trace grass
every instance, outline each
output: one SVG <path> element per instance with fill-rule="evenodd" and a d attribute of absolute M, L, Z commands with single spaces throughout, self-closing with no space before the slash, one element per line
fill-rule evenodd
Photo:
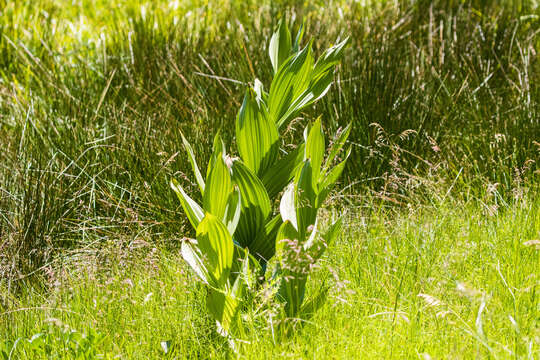
<path fill-rule="evenodd" d="M 36 333 L 45 334 L 33 345 L 49 349 L 52 358 L 78 343 L 86 351 L 126 358 L 161 357 L 161 341 L 169 340 L 178 357 L 227 357 L 227 346 L 212 331 L 200 300 L 203 289 L 196 285 L 178 253 L 178 239 L 191 235 L 168 183 L 172 175 L 184 180 L 183 187 L 197 192 L 184 175 L 190 167 L 180 148 L 182 130 L 194 147 L 199 163 L 206 163 L 213 134 L 221 127 L 227 144 L 232 143 L 232 126 L 246 83 L 257 77 L 268 87 L 271 67 L 265 48 L 280 15 L 298 26 L 300 17 L 306 20 L 306 36 L 315 38 L 315 53 L 347 35 L 353 39 L 329 95 L 290 127 L 287 136 L 296 137 L 306 121 L 321 113 L 328 134 L 348 122 L 353 122 L 353 153 L 343 180 L 344 190 L 335 194 L 328 206 L 329 214 L 346 213 L 349 229 L 330 250 L 313 285 L 332 284 L 332 297 L 296 338 L 274 346 L 269 331 L 247 325 L 242 357 L 366 357 L 483 358 L 538 358 L 538 249 L 523 244 L 540 236 L 537 199 L 540 151 L 540 64 L 538 60 L 540 12 L 538 1 L 337 1 L 126 1 L 108 2 L 53 0 L 25 1 L 0 0 L 0 287 L 0 342 L 9 355 L 16 339 L 15 356 L 33 358 L 26 340 Z M 83 341 L 80 334 L 93 334 Z"/>
<path fill-rule="evenodd" d="M 459 204 L 447 202 L 407 213 L 370 215 L 360 211 L 349 211 L 347 215 L 348 229 L 330 249 L 311 285 L 312 290 L 330 283 L 330 296 L 323 308 L 294 338 L 274 346 L 269 327 L 253 327 L 247 319 L 241 358 L 429 358 L 535 358 L 540 354 L 538 321 L 539 302 L 537 297 L 539 252 L 529 241 L 537 239 L 540 228 L 540 202 L 536 199 L 521 199 L 491 212 L 477 202 Z M 156 248 L 146 237 L 132 237 L 102 245 L 98 250 L 81 250 L 71 254 L 63 268 L 48 273 L 52 287 L 48 293 L 29 288 L 15 301 L 14 312 L 1 313 L 0 332 L 5 339 L 4 351 L 10 352 L 15 340 L 21 338 L 14 350 L 15 358 L 30 359 L 46 358 L 44 353 L 32 353 L 27 340 L 37 333 L 50 334 L 50 345 L 62 358 L 66 333 L 92 334 L 96 340 L 92 344 L 95 354 L 132 359 L 157 358 L 165 355 L 160 342 L 170 342 L 170 358 L 225 358 L 230 354 L 223 340 L 213 333 L 213 327 L 205 312 L 203 288 L 197 284 L 176 250 Z"/>

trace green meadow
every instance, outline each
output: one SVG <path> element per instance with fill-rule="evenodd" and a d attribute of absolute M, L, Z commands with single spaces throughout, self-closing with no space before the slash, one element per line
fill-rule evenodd
<path fill-rule="evenodd" d="M 174 1 L 0 0 L 0 359 L 277 359 L 538 359 L 540 355 L 540 5 L 536 0 L 297 1 L 179 0 Z M 174 178 L 195 201 L 203 203 L 182 138 L 188 139 L 202 172 L 212 159 L 214 136 L 219 130 L 227 153 L 237 157 L 241 141 L 234 133 L 245 91 L 258 79 L 268 91 L 274 75 L 268 47 L 281 18 L 294 33 L 303 28 L 302 47 L 311 42 L 314 56 L 349 37 L 327 95 L 294 115 L 280 133 L 282 145 L 299 142 L 305 127 L 319 119 L 328 144 L 335 133 L 352 124 L 346 145 L 352 150 L 340 178 L 319 211 L 319 225 L 323 230 L 341 218 L 341 229 L 312 270 L 306 286 L 306 299 L 324 292 L 325 300 L 311 316 L 299 319 L 286 336 L 276 333 L 277 304 L 263 288 L 241 306 L 233 345 L 216 331 L 216 323 L 207 310 L 207 289 L 183 257 L 181 243 L 197 235 L 169 182 Z"/>

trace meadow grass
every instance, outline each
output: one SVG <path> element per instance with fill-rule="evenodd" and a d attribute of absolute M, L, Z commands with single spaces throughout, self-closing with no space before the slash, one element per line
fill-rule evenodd
<path fill-rule="evenodd" d="M 253 308 L 245 318 L 240 358 L 434 358 L 516 358 L 533 359 L 540 355 L 537 296 L 539 255 L 537 237 L 540 230 L 540 202 L 536 199 L 520 199 L 491 212 L 478 202 L 462 203 L 447 202 L 406 213 L 366 213 L 360 209 L 346 212 L 347 229 L 329 250 L 316 273 L 308 291 L 325 286 L 330 287 L 328 300 L 322 309 L 294 337 L 274 345 L 270 326 L 253 326 L 257 313 Z M 66 357 L 75 346 L 66 334 L 74 332 L 93 336 L 89 348 L 107 358 L 140 359 L 166 357 L 160 342 L 169 342 L 169 358 L 227 358 L 231 354 L 224 339 L 214 333 L 212 324 L 205 311 L 203 288 L 194 279 L 177 250 L 156 247 L 152 240 L 144 237 L 126 237 L 93 249 L 80 250 L 70 254 L 62 269 L 51 270 L 48 274 L 51 287 L 47 292 L 29 287 L 14 302 L 13 310 L 1 313 L 0 331 L 5 352 L 9 353 L 18 339 L 12 358 L 37 359 L 52 356 Z M 32 349 L 28 342 L 37 332 L 48 335 L 49 350 Z"/>
<path fill-rule="evenodd" d="M 538 249 L 523 243 L 540 238 L 539 222 L 540 82 L 540 8 L 537 1 L 284 1 L 136 1 L 0 0 L 0 293 L 0 346 L 9 354 L 18 338 L 15 356 L 33 358 L 25 339 L 39 332 L 52 358 L 78 341 L 87 351 L 127 358 L 150 358 L 164 355 L 159 342 L 171 340 L 173 357 L 226 357 L 229 352 L 204 313 L 203 288 L 197 285 L 178 254 L 179 238 L 192 235 L 168 182 L 174 175 L 193 194 L 197 185 L 188 181 L 189 164 L 181 149 L 181 131 L 189 138 L 200 163 L 208 162 L 213 134 L 220 128 L 226 143 L 234 145 L 233 124 L 246 85 L 257 77 L 268 87 L 272 69 L 266 51 L 270 36 L 282 15 L 296 28 L 304 18 L 307 38 L 315 38 L 315 53 L 349 35 L 351 42 L 329 95 L 293 122 L 285 136 L 296 138 L 307 121 L 321 114 L 327 134 L 352 121 L 353 152 L 342 181 L 344 189 L 332 196 L 327 213 L 345 212 L 349 227 L 330 249 L 311 287 L 332 284 L 331 299 L 294 339 L 274 346 L 270 332 L 247 322 L 242 355 L 247 358 L 280 357 L 473 358 L 538 358 Z M 79 334 L 94 334 L 91 340 L 81 340 Z M 255 323 L 262 320 L 252 311 Z"/>

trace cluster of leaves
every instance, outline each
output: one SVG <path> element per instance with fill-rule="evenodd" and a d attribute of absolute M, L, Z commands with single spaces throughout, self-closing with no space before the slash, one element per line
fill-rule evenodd
<path fill-rule="evenodd" d="M 339 62 L 347 41 L 343 41 L 328 49 L 315 61 L 310 43 L 301 49 L 302 27 L 293 41 L 286 24 L 282 21 L 270 40 L 269 53 L 275 75 L 267 93 L 259 79 L 246 92 L 236 120 L 235 134 L 239 157 L 229 156 L 219 134 L 215 136 L 212 153 L 204 179 L 198 166 L 191 146 L 184 137 L 183 142 L 195 174 L 196 181 L 202 194 L 202 206 L 193 200 L 175 179 L 171 181 L 171 186 L 176 193 L 189 220 L 196 231 L 196 238 L 182 242 L 182 253 L 184 258 L 208 289 L 207 308 L 217 323 L 220 334 L 230 334 L 231 327 L 242 302 L 262 286 L 265 278 L 271 278 L 277 288 L 276 297 L 284 306 L 284 317 L 294 318 L 302 314 L 306 281 L 313 266 L 339 231 L 342 222 L 335 222 L 323 235 L 318 228 L 318 211 L 342 172 L 350 152 L 339 162 L 339 156 L 350 132 L 350 125 L 338 134 L 332 143 L 325 158 L 325 139 L 320 118 L 305 128 L 303 142 L 287 153 L 280 133 L 300 111 L 325 95 L 331 86 L 336 66 Z M 276 258 L 271 277 L 266 275 L 269 260 Z M 281 195 L 279 210 L 274 213 L 273 205 Z"/>

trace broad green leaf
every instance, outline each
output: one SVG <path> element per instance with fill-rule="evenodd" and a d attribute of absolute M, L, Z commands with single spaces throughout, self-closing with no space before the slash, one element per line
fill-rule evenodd
<path fill-rule="evenodd" d="M 282 266 L 282 271 L 288 269 L 288 264 L 285 264 L 286 258 L 285 260 L 286 252 L 289 247 L 291 242 L 299 242 L 299 235 L 297 231 L 293 225 L 289 220 L 285 220 L 280 226 L 276 235 L 275 240 L 275 245 L 276 253 Z"/>
<path fill-rule="evenodd" d="M 327 73 L 324 77 L 320 78 L 317 82 L 312 82 L 305 91 L 301 94 L 292 102 L 287 111 L 281 118 L 278 124 L 280 126 L 290 119 L 294 117 L 298 113 L 305 107 L 312 104 L 321 98 L 327 93 L 330 88 L 332 84 L 333 78 L 333 73 Z"/>
<path fill-rule="evenodd" d="M 288 108 L 285 114 L 283 114 L 281 118 L 278 122 L 278 127 L 282 126 L 291 119 L 298 113 L 299 113 L 301 109 L 305 107 L 314 101 L 314 95 L 308 89 L 294 100 Z"/>
<path fill-rule="evenodd" d="M 352 127 L 350 122 L 339 134 L 339 136 L 335 139 L 330 147 L 329 155 L 326 160 L 323 169 L 323 171 L 325 174 L 343 147 L 347 140 L 349 136 Z"/>
<path fill-rule="evenodd" d="M 243 277 L 244 282 L 249 289 L 253 289 L 257 280 L 257 274 L 260 272 L 261 268 L 259 261 L 247 248 L 240 247 L 239 245 L 235 244 L 234 248 L 233 263 L 232 265 L 230 279 L 235 282 L 239 276 Z M 244 261 L 247 259 L 248 260 L 248 264 Z M 234 283 L 233 286 L 234 289 Z"/>
<path fill-rule="evenodd" d="M 264 90 L 263 84 L 262 83 L 259 79 L 255 79 L 253 88 L 256 94 L 256 97 L 258 102 L 262 102 L 266 104 L 267 99 L 268 95 Z"/>
<path fill-rule="evenodd" d="M 206 176 L 207 182 L 210 175 L 210 173 L 220 155 L 220 152 L 224 158 L 226 155 L 226 149 L 220 135 L 220 131 L 218 129 L 218 131 L 214 137 L 213 144 L 213 149 L 211 157 L 210 157 L 206 173 Z"/>
<path fill-rule="evenodd" d="M 324 135 L 322 129 L 320 116 L 312 127 L 307 138 L 306 143 L 305 158 L 311 160 L 312 172 L 313 186 L 315 187 L 319 180 L 320 171 L 324 154 L 325 146 L 325 142 Z"/>
<path fill-rule="evenodd" d="M 292 318 L 297 317 L 300 311 L 303 300 L 305 295 L 305 291 L 307 276 L 301 275 L 285 275 L 282 279 L 281 286 L 279 292 L 280 295 L 286 299 L 285 311 L 288 316 Z"/>
<path fill-rule="evenodd" d="M 273 69 L 275 74 L 279 68 L 289 56 L 291 52 L 291 35 L 284 19 L 281 19 L 278 26 L 278 30 L 274 33 L 270 41 L 269 48 L 269 54 Z"/>
<path fill-rule="evenodd" d="M 311 225 L 314 225 L 317 213 L 316 201 L 317 195 L 313 186 L 313 172 L 311 164 L 311 160 L 307 159 L 304 163 L 295 180 L 295 204 L 298 228 L 298 230 L 301 239 L 305 239 L 306 232 Z"/>
<path fill-rule="evenodd" d="M 279 259 L 280 263 L 281 280 L 280 287 L 278 294 L 280 299 L 286 302 L 285 311 L 289 317 L 293 317 L 298 314 L 305 292 L 305 285 L 307 278 L 307 274 L 302 270 L 305 268 L 303 264 L 294 263 L 296 257 L 295 255 L 300 247 L 300 237 L 298 233 L 289 221 L 285 221 L 280 227 L 276 239 L 276 253 Z"/>
<path fill-rule="evenodd" d="M 195 157 L 194 152 L 190 144 L 186 139 L 183 134 L 182 132 L 181 135 L 182 141 L 187 153 L 188 153 L 188 157 L 196 178 L 196 180 L 199 186 L 202 195 L 203 193 L 204 195 L 205 184 L 204 180 L 197 164 Z"/>
<path fill-rule="evenodd" d="M 216 279 L 216 284 L 210 284 L 222 289 L 227 283 L 228 277 L 232 266 L 234 246 L 231 236 L 223 223 L 216 217 L 210 213 L 206 213 L 204 218 L 197 228 L 197 247 L 200 251 L 203 257 L 202 259 L 208 272 Z"/>
<path fill-rule="evenodd" d="M 216 280 L 206 267 L 203 261 L 203 257 L 199 249 L 194 245 L 184 240 L 181 245 L 181 252 L 184 259 L 190 266 L 199 278 L 207 285 L 211 283 L 216 285 Z"/>
<path fill-rule="evenodd" d="M 307 106 L 315 102 L 324 96 L 329 90 L 332 84 L 334 76 L 334 70 L 341 60 L 344 48 L 349 39 L 347 39 L 326 50 L 317 61 L 312 72 L 312 78 L 308 90 L 301 97 L 302 99 L 301 104 L 295 104 L 295 112 L 299 111 L 301 107 Z"/>
<path fill-rule="evenodd" d="M 276 235 L 282 222 L 281 216 L 277 215 L 265 224 L 263 231 L 259 233 L 255 240 L 250 244 L 250 249 L 251 253 L 255 255 L 258 260 L 263 264 L 267 262 L 274 256 L 275 252 L 275 243 Z"/>
<path fill-rule="evenodd" d="M 235 186 L 233 191 L 229 195 L 226 208 L 224 217 L 223 222 L 227 227 L 231 236 L 233 236 L 239 221 L 241 212 L 241 195 L 239 189 Z"/>
<path fill-rule="evenodd" d="M 221 219 L 224 217 L 229 197 L 232 191 L 232 183 L 230 171 L 226 164 L 222 153 L 219 153 L 216 157 L 212 168 L 208 176 L 204 194 L 203 197 L 203 209 L 204 209 L 217 217 Z"/>
<path fill-rule="evenodd" d="M 222 336 L 226 336 L 230 334 L 231 326 L 238 310 L 240 300 L 235 297 L 226 291 L 210 287 L 207 299 L 207 308 L 216 321 L 218 326 L 218 331 Z"/>
<path fill-rule="evenodd" d="M 184 192 L 183 188 L 180 185 L 175 179 L 172 179 L 170 185 L 180 201 L 185 213 L 188 219 L 195 230 L 204 216 L 204 212 L 200 206 Z"/>
<path fill-rule="evenodd" d="M 267 219 L 271 212 L 271 205 L 270 200 L 264 186 L 257 176 L 252 172 L 240 161 L 237 160 L 232 163 L 232 176 L 233 182 L 237 185 L 241 195 L 242 210 L 235 234 L 235 239 L 242 247 L 249 247 L 259 233 L 263 229 Z"/>
<path fill-rule="evenodd" d="M 278 128 L 284 125 L 290 119 L 298 113 L 303 108 L 315 102 L 324 96 L 330 88 L 333 81 L 333 76 L 334 69 L 341 59 L 344 47 L 347 41 L 347 39 L 326 51 L 317 61 L 314 67 L 309 70 L 309 86 L 303 87 L 303 91 L 297 93 L 289 99 L 288 105 L 277 121 Z M 270 105 L 270 112 L 273 117 L 272 107 Z"/>
<path fill-rule="evenodd" d="M 294 228 L 298 230 L 298 225 L 296 212 L 295 201 L 295 184 L 291 183 L 286 189 L 282 197 L 280 204 L 280 215 L 283 222 L 289 221 Z"/>
<path fill-rule="evenodd" d="M 310 249 L 316 242 L 320 237 L 319 238 L 318 225 L 318 218 L 315 218 L 315 222 L 308 233 L 306 233 L 306 236 L 309 236 L 307 240 L 304 242 L 303 247 L 304 250 Z"/>
<path fill-rule="evenodd" d="M 242 273 L 237 274 L 236 278 L 234 282 L 231 290 L 231 294 L 236 298 L 240 298 L 243 296 L 243 292 L 245 287 L 244 275 L 244 271 L 240 272 Z M 249 260 L 242 262 L 242 270 L 246 265 L 244 264 L 249 264 Z"/>
<path fill-rule="evenodd" d="M 333 79 L 333 74 L 329 74 L 329 75 L 317 82 L 310 85 L 306 91 L 296 98 L 296 99 L 289 107 L 286 113 L 282 116 L 280 122 L 277 124 L 280 126 L 288 120 L 292 118 L 304 108 L 312 104 L 321 98 L 327 93 L 331 86 Z"/>
<path fill-rule="evenodd" d="M 299 96 L 307 90 L 311 81 L 311 74 L 313 66 L 313 58 L 310 44 L 297 54 L 287 59 L 284 64 L 280 67 L 271 84 L 268 102 L 269 114 L 272 121 L 276 123 L 279 129 L 290 119 L 283 116 L 287 113 L 292 104 L 296 101 Z"/>
<path fill-rule="evenodd" d="M 343 56 L 343 52 L 347 43 L 350 38 L 346 38 L 346 39 L 339 43 L 333 46 L 328 49 L 318 58 L 316 63 L 314 67 L 313 76 L 313 81 L 316 82 L 323 77 L 329 72 L 333 72 L 333 68 L 340 62 Z"/>
<path fill-rule="evenodd" d="M 305 28 L 304 23 L 302 23 L 299 28 L 299 29 L 295 38 L 295 41 L 292 49 L 293 53 L 297 53 L 298 52 L 300 48 L 300 44 L 303 38 Z"/>
<path fill-rule="evenodd" d="M 278 193 L 282 191 L 287 184 L 293 179 L 295 172 L 299 165 L 301 165 L 304 159 L 305 144 L 302 144 L 280 159 L 262 175 L 261 179 L 267 191 L 270 198 L 274 198 Z"/>
<path fill-rule="evenodd" d="M 317 240 L 312 242 L 308 248 L 306 249 L 314 260 L 315 261 L 319 260 L 324 253 L 327 248 L 335 239 L 341 232 L 343 219 L 341 217 L 329 227 L 325 233 L 317 237 Z"/>
<path fill-rule="evenodd" d="M 341 175 L 345 167 L 347 160 L 350 155 L 351 151 L 351 147 L 350 146 L 344 160 L 329 171 L 324 177 L 321 181 L 318 186 L 319 189 L 319 193 L 317 201 L 317 206 L 321 206 L 324 202 L 329 193 L 338 179 Z"/>
<path fill-rule="evenodd" d="M 322 98 L 330 89 L 333 82 L 334 76 L 333 71 L 328 71 L 315 81 L 312 80 L 307 92 L 301 97 L 304 99 L 301 105 L 303 107 L 310 105 Z M 298 109 L 294 111 L 298 111 Z"/>
<path fill-rule="evenodd" d="M 327 246 L 331 244 L 341 232 L 343 223 L 343 217 L 340 216 L 327 230 L 322 236 Z"/>
<path fill-rule="evenodd" d="M 247 249 L 241 249 L 244 255 L 242 259 L 239 257 L 236 261 L 238 265 L 238 272 L 232 288 L 231 293 L 234 297 L 238 299 L 242 298 L 244 290 L 246 287 L 250 290 L 253 290 L 256 282 L 256 275 L 252 270 L 256 268 L 257 262 L 251 255 Z M 237 246 L 236 249 L 240 249 Z"/>
<path fill-rule="evenodd" d="M 279 135 L 275 123 L 269 119 L 266 105 L 259 99 L 253 89 L 247 89 L 242 106 L 238 114 L 236 122 L 236 138 L 240 155 L 246 166 L 256 174 L 264 173 L 277 159 L 278 151 L 278 143 Z"/>

